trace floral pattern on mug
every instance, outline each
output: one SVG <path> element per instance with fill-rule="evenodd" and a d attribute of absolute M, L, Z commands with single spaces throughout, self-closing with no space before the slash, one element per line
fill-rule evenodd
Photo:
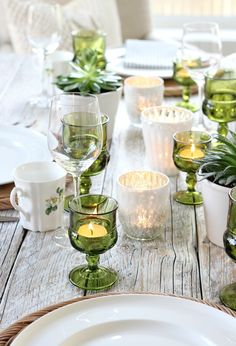
<path fill-rule="evenodd" d="M 49 198 L 45 200 L 46 206 L 45 213 L 46 215 L 50 215 L 51 213 L 52 212 L 57 210 L 58 206 L 58 205 L 62 200 L 64 196 L 64 189 L 59 187 L 57 187 L 56 192 L 58 195 L 59 196 Z"/>

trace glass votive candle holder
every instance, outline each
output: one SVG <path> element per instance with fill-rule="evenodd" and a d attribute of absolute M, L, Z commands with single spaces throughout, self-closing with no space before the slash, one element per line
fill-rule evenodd
<path fill-rule="evenodd" d="M 187 109 L 171 106 L 158 106 L 149 108 L 143 111 L 141 116 L 142 124 L 142 128 L 146 152 L 147 163 L 152 170 L 159 171 L 170 176 L 176 175 L 178 171 L 173 161 L 172 155 L 173 153 L 173 134 L 180 131 L 191 130 L 193 119 L 193 113 Z"/>
<path fill-rule="evenodd" d="M 133 239 L 142 240 L 152 240 L 156 238 L 161 234 L 168 216 L 169 208 L 169 178 L 165 175 L 159 172 L 143 171 L 132 171 L 119 176 L 117 184 L 117 191 L 119 206 L 119 219 L 127 236 Z"/>
<path fill-rule="evenodd" d="M 200 131 L 184 131 L 173 134 L 174 142 L 173 159 L 176 166 L 179 170 L 187 173 L 186 179 L 187 189 L 183 191 L 179 191 L 174 194 L 174 199 L 178 202 L 183 204 L 192 205 L 198 205 L 203 203 L 202 194 L 195 189 L 197 181 L 196 173 L 199 167 L 199 164 L 197 160 L 202 159 L 205 155 L 206 150 L 208 149 L 211 143 L 211 137 L 208 133 Z"/>
<path fill-rule="evenodd" d="M 162 78 L 158 77 L 131 76 L 125 79 L 124 84 L 124 96 L 126 107 L 129 117 L 131 123 L 135 126 L 141 126 L 141 115 L 142 111 L 149 107 L 158 106 L 162 104 L 164 91 L 164 82 Z"/>
<path fill-rule="evenodd" d="M 114 284 L 117 279 L 117 273 L 111 269 L 99 266 L 99 256 L 113 247 L 117 240 L 116 214 L 118 206 L 116 199 L 103 195 L 93 195 L 84 195 L 75 198 L 69 203 L 70 215 L 69 238 L 72 246 L 77 250 L 86 254 L 87 265 L 76 267 L 70 272 L 69 277 L 71 283 L 79 288 L 93 290 L 99 290 L 107 288 Z"/>
<path fill-rule="evenodd" d="M 89 48 L 95 50 L 97 53 L 98 61 L 100 62 L 101 68 L 104 68 L 106 64 L 105 56 L 106 42 L 106 34 L 103 32 L 99 30 L 80 29 L 76 31 L 72 32 L 72 38 L 73 48 L 75 56 L 79 56 L 81 52 L 85 49 Z"/>

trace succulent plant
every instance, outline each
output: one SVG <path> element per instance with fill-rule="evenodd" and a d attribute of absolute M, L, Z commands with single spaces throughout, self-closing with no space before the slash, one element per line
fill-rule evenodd
<path fill-rule="evenodd" d="M 236 186 L 236 133 L 229 131 L 230 136 L 231 137 L 227 138 L 218 134 L 213 137 L 218 141 L 211 148 L 207 150 L 205 157 L 197 161 L 200 163 L 199 175 L 203 177 L 208 179 L 213 182 L 226 187 L 230 187 Z"/>
<path fill-rule="evenodd" d="M 68 76 L 58 76 L 55 83 L 57 87 L 67 92 L 80 92 L 97 94 L 109 91 L 114 91 L 122 85 L 122 78 L 114 73 L 104 70 L 99 66 L 100 61 L 95 50 L 87 48 L 83 50 L 79 57 L 77 55 L 75 62 L 70 62 L 73 70 Z"/>

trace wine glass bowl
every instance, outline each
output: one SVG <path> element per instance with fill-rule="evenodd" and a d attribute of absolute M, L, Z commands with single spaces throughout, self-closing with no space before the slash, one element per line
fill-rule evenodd
<path fill-rule="evenodd" d="M 189 23 L 183 25 L 182 48 L 181 57 L 183 66 L 188 72 L 191 78 L 196 82 L 198 86 L 199 100 L 199 106 L 202 105 L 202 98 L 204 82 L 204 74 L 210 69 L 214 68 L 217 70 L 220 62 L 222 46 L 220 37 L 219 32 L 219 27 L 217 23 L 211 22 L 195 22 Z M 199 115 L 198 126 L 203 128 L 205 127 L 200 107 Z"/>
<path fill-rule="evenodd" d="M 61 38 L 62 24 L 62 19 L 61 15 L 60 6 L 57 4 L 41 1 L 34 1 L 29 4 L 28 8 L 27 17 L 26 34 L 28 41 L 32 47 L 32 49 L 38 56 L 42 62 L 42 88 L 41 95 L 37 98 L 31 101 L 31 103 L 35 103 L 41 107 L 48 107 L 48 77 L 46 69 L 46 56 L 54 52 L 59 46 Z"/>
<path fill-rule="evenodd" d="M 203 112 L 210 120 L 218 123 L 218 133 L 224 136 L 226 136 L 228 132 L 228 123 L 236 120 L 236 70 L 219 69 L 218 71 L 213 71 L 208 72 L 205 76 L 204 100 L 202 106 Z"/>
<path fill-rule="evenodd" d="M 179 170 L 187 173 L 186 182 L 187 186 L 187 190 L 179 191 L 174 194 L 174 199 L 178 202 L 183 204 L 192 205 L 198 205 L 203 203 L 202 196 L 200 192 L 196 191 L 195 186 L 197 182 L 196 173 L 199 167 L 199 163 L 197 161 L 205 156 L 205 153 L 211 142 L 211 137 L 208 133 L 200 131 L 184 131 L 182 132 L 175 133 L 173 137 L 174 141 L 173 156 L 173 160 L 176 166 Z"/>
<path fill-rule="evenodd" d="M 74 268 L 69 275 L 70 282 L 74 285 L 80 288 L 94 290 L 100 290 L 111 286 L 117 279 L 117 275 L 113 270 L 99 266 L 99 255 L 104 253 L 110 249 L 116 244 L 117 240 L 116 213 L 118 206 L 117 202 L 113 198 L 102 195 L 84 195 L 73 199 L 69 204 L 70 208 L 70 219 L 69 236 L 72 246 L 77 250 L 86 254 L 88 265 L 85 265 Z"/>
<path fill-rule="evenodd" d="M 227 227 L 223 237 L 224 246 L 226 254 L 234 261 L 236 262 L 236 189 L 235 187 L 230 190 L 229 195 L 229 207 L 228 214 Z M 220 299 L 223 304 L 232 309 L 236 310 L 236 282 L 226 286 L 221 290 L 220 295 Z"/>

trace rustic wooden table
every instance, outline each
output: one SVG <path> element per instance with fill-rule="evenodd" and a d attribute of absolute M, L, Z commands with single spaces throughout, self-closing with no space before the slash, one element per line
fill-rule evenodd
<path fill-rule="evenodd" d="M 119 280 L 108 292 L 162 292 L 199 298 L 213 302 L 219 302 L 219 291 L 225 284 L 233 282 L 236 277 L 236 266 L 225 254 L 223 249 L 211 244 L 206 238 L 203 207 L 184 206 L 173 201 L 172 194 L 183 185 L 183 176 L 171 177 L 170 217 L 160 238 L 149 242 L 142 242 L 131 240 L 123 234 L 122 227 L 118 228 L 119 237 L 116 247 L 101 256 L 101 263 L 115 269 L 119 275 Z M 37 233 L 24 230 L 19 223 L 0 223 L 0 290 L 1 300 L 0 311 L 1 329 L 6 327 L 21 317 L 48 305 L 80 296 L 94 294 L 76 288 L 69 283 L 68 276 L 70 269 L 77 265 L 85 262 L 85 256 L 72 248 L 66 249 L 57 246 L 53 239 L 55 232 Z M 91 191 L 104 193 L 116 197 L 116 181 L 118 176 L 125 171 L 146 168 L 144 146 L 141 130 L 130 126 L 123 102 L 120 103 L 111 149 L 111 159 L 106 171 L 97 178 Z M 1 55 L 0 60 L 0 100 L 1 104 L 0 123 L 17 124 L 23 112 L 24 107 L 29 97 L 38 91 L 38 83 L 39 77 L 37 69 L 30 58 L 11 55 Z M 32 124 L 33 128 L 46 132 L 48 112 L 42 112 L 36 123 Z M 0 211 L 0 215 L 18 215 L 14 210 Z M 171 104 L 177 100 L 169 98 L 164 101 Z M 29 125 L 31 122 L 23 120 L 23 125 Z"/>

